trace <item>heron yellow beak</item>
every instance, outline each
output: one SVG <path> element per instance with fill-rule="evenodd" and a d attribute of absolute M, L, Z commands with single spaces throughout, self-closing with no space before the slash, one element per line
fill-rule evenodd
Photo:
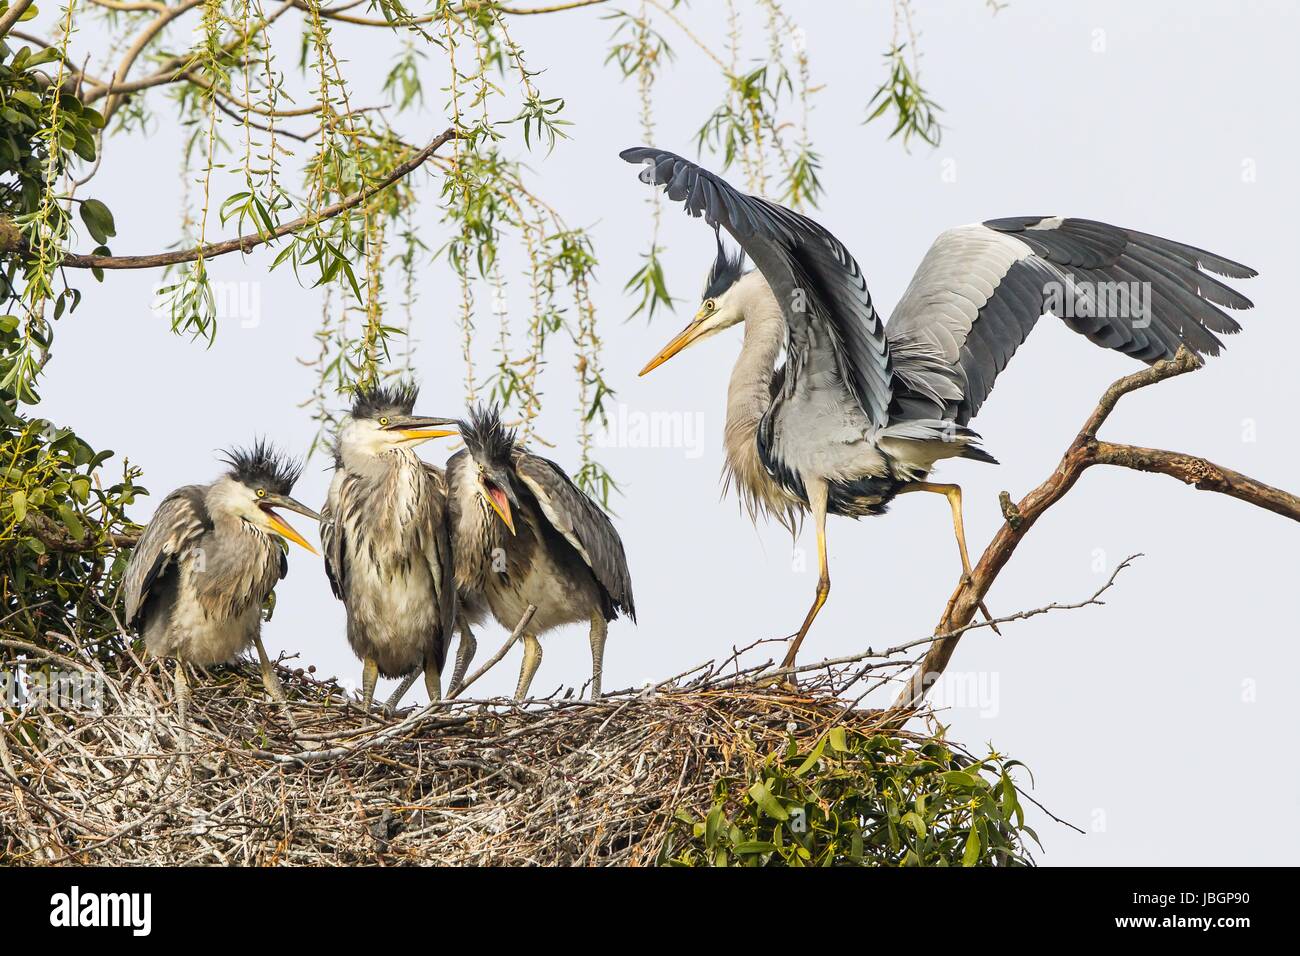
<path fill-rule="evenodd" d="M 282 518 L 273 511 L 264 510 L 272 529 L 283 537 L 301 546 L 313 554 L 319 554 L 313 546 Z"/>
<path fill-rule="evenodd" d="M 271 508 L 280 507 L 297 512 L 318 521 L 322 519 L 318 513 L 288 495 L 270 494 L 258 501 L 262 511 L 266 516 L 270 529 L 288 540 L 292 541 L 314 554 L 319 554 L 306 540 Z"/>
<path fill-rule="evenodd" d="M 401 429 L 399 432 L 405 441 L 421 441 L 445 437 L 450 437 L 459 434 L 455 431 L 442 429 Z"/>
<path fill-rule="evenodd" d="M 416 416 L 401 416 L 394 419 L 385 426 L 387 431 L 399 435 L 403 443 L 416 443 L 432 439 L 455 436 L 459 432 L 447 426 L 454 426 L 456 422 L 450 419 Z"/>
<path fill-rule="evenodd" d="M 495 512 L 513 535 L 516 533 L 509 502 L 504 492 L 494 487 L 490 489 L 480 487 L 480 492 L 484 499 Z"/>
<path fill-rule="evenodd" d="M 695 341 L 707 330 L 703 322 L 712 314 L 702 308 L 690 323 L 669 342 L 637 375 L 644 376 L 667 361 Z"/>

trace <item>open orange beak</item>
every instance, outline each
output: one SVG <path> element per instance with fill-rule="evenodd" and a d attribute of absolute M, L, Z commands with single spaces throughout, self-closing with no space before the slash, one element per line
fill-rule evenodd
<path fill-rule="evenodd" d="M 638 374 L 644 376 L 667 361 L 699 338 L 706 330 L 703 322 L 709 314 L 701 310 L 688 325 L 671 340 Z"/>
<path fill-rule="evenodd" d="M 276 494 L 267 496 L 258 502 L 267 517 L 272 530 L 286 539 L 299 545 L 314 554 L 320 553 L 277 513 L 271 509 L 275 507 L 281 507 L 298 512 L 319 521 L 319 514 L 289 496 Z"/>
<path fill-rule="evenodd" d="M 403 442 L 415 443 L 438 438 L 455 436 L 459 432 L 446 426 L 457 424 L 454 420 L 447 419 L 413 416 L 406 416 L 394 420 L 387 425 L 387 430 L 395 432 L 402 436 Z"/>
<path fill-rule="evenodd" d="M 274 530 L 283 537 L 301 546 L 314 554 L 318 554 L 315 548 L 281 517 L 274 512 L 268 511 L 266 513 Z"/>
<path fill-rule="evenodd" d="M 483 497 L 513 535 L 515 532 L 510 505 L 507 497 L 501 489 L 494 487 L 482 489 Z"/>

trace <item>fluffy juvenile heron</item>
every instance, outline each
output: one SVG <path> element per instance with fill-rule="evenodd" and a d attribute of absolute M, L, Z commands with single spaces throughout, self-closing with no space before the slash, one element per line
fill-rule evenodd
<path fill-rule="evenodd" d="M 363 662 L 363 704 L 368 713 L 379 674 L 390 678 L 423 672 L 431 701 L 441 699 L 440 678 L 456 613 L 454 574 L 446 515 L 446 495 L 442 474 L 418 458 L 413 448 L 426 440 L 454 435 L 453 421 L 413 415 L 419 389 L 410 384 L 361 388 L 338 431 L 335 472 L 322 514 L 321 533 L 326 569 L 334 594 L 346 604 L 348 642 Z"/>
<path fill-rule="evenodd" d="M 489 612 L 506 629 L 513 630 L 531 603 L 537 610 L 523 635 L 524 655 L 515 697 L 524 699 L 542 657 L 540 635 L 570 623 L 588 622 L 592 661 L 592 700 L 600 697 L 607 624 L 621 612 L 636 621 L 631 584 L 622 541 L 604 511 L 574 484 L 557 463 L 532 454 L 516 443 L 514 432 L 502 426 L 497 409 L 477 409 L 458 426 L 466 447 L 447 462 L 447 476 L 457 582 L 465 615 L 475 623 Z"/>
<path fill-rule="evenodd" d="M 232 661 L 253 644 L 257 649 L 264 686 L 275 700 L 285 700 L 260 637 L 263 604 L 289 568 L 283 538 L 316 552 L 274 509 L 286 509 L 317 519 L 320 515 L 288 495 L 301 472 L 301 465 L 283 457 L 261 439 L 250 448 L 226 452 L 229 472 L 210 484 L 182 486 L 166 497 L 146 526 L 127 564 L 123 585 L 127 624 L 143 636 L 151 655 L 176 658 L 175 683 L 178 712 L 184 725 L 189 691 L 183 663 L 207 667 Z"/>
<path fill-rule="evenodd" d="M 700 309 L 693 320 L 644 367 L 643 375 L 693 344 L 743 321 L 745 339 L 729 385 L 725 433 L 726 474 L 752 515 L 765 511 L 793 529 L 801 514 L 811 512 L 816 526 L 820 572 L 814 600 L 781 665 L 789 668 L 830 589 L 824 522 L 828 513 L 854 517 L 881 514 L 896 495 L 912 491 L 938 492 L 949 500 L 964 574 L 970 575 L 958 486 L 926 481 L 937 461 L 957 457 L 995 463 L 968 425 L 993 388 L 994 380 L 1043 313 L 1051 313 L 1091 341 L 1149 363 L 1173 356 L 1181 345 L 1200 355 L 1220 352 L 1218 333 L 1234 333 L 1241 327 L 1218 307 L 1250 309 L 1250 301 L 1205 272 L 1243 279 L 1256 274 L 1251 268 L 1193 246 L 1090 220 L 1058 217 L 1005 217 L 942 232 L 924 258 L 886 326 L 875 310 L 861 270 L 844 245 L 814 221 L 764 199 L 740 193 L 718 177 L 671 152 L 640 146 L 620 154 L 628 162 L 644 164 L 641 181 L 666 187 L 668 197 L 736 240 L 743 254 L 730 257 L 718 237 L 718 251 Z M 744 254 L 758 269 L 744 271 Z"/>

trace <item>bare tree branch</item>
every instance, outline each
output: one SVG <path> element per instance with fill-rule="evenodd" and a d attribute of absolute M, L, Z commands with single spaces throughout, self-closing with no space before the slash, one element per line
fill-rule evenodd
<path fill-rule="evenodd" d="M 20 20 L 22 16 L 31 5 L 34 0 L 14 0 L 0 17 L 0 36 L 5 35 Z"/>
<path fill-rule="evenodd" d="M 336 216 L 357 206 L 416 170 L 444 144 L 458 135 L 454 129 L 448 128 L 408 159 L 395 167 L 380 181 L 314 213 L 285 222 L 269 233 L 256 233 L 206 245 L 163 253 L 128 256 L 113 256 L 65 254 L 60 264 L 67 267 L 98 269 L 145 269 L 178 264 L 203 258 L 207 259 L 237 251 L 246 253 L 259 246 Z M 0 252 L 10 251 L 0 242 Z"/>
<path fill-rule="evenodd" d="M 1202 362 L 1183 347 L 1176 356 L 1111 384 L 1052 474 L 1014 506 L 1004 491 L 1002 501 L 1006 521 L 982 555 L 969 580 L 958 585 L 934 632 L 946 636 L 934 642 L 893 706 L 906 712 L 920 705 L 928 689 L 944 671 L 964 630 L 972 619 L 989 588 L 1037 519 L 1068 493 L 1085 470 L 1098 463 L 1169 475 L 1203 490 L 1225 494 L 1300 522 L 1300 498 L 1194 455 L 1099 441 L 1095 434 L 1124 394 L 1199 368 Z"/>

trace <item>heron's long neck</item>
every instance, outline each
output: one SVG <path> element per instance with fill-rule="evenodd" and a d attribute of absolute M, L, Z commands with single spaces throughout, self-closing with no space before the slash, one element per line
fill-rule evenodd
<path fill-rule="evenodd" d="M 785 341 L 785 323 L 779 305 L 766 282 L 754 271 L 743 278 L 741 309 L 744 319 L 744 341 L 729 382 L 724 441 L 727 483 L 734 484 L 743 502 L 752 514 L 758 510 L 766 510 L 776 515 L 788 509 L 786 497 L 770 476 L 759 458 L 756 437 L 759 424 L 771 401 L 771 388 L 777 358 Z"/>

